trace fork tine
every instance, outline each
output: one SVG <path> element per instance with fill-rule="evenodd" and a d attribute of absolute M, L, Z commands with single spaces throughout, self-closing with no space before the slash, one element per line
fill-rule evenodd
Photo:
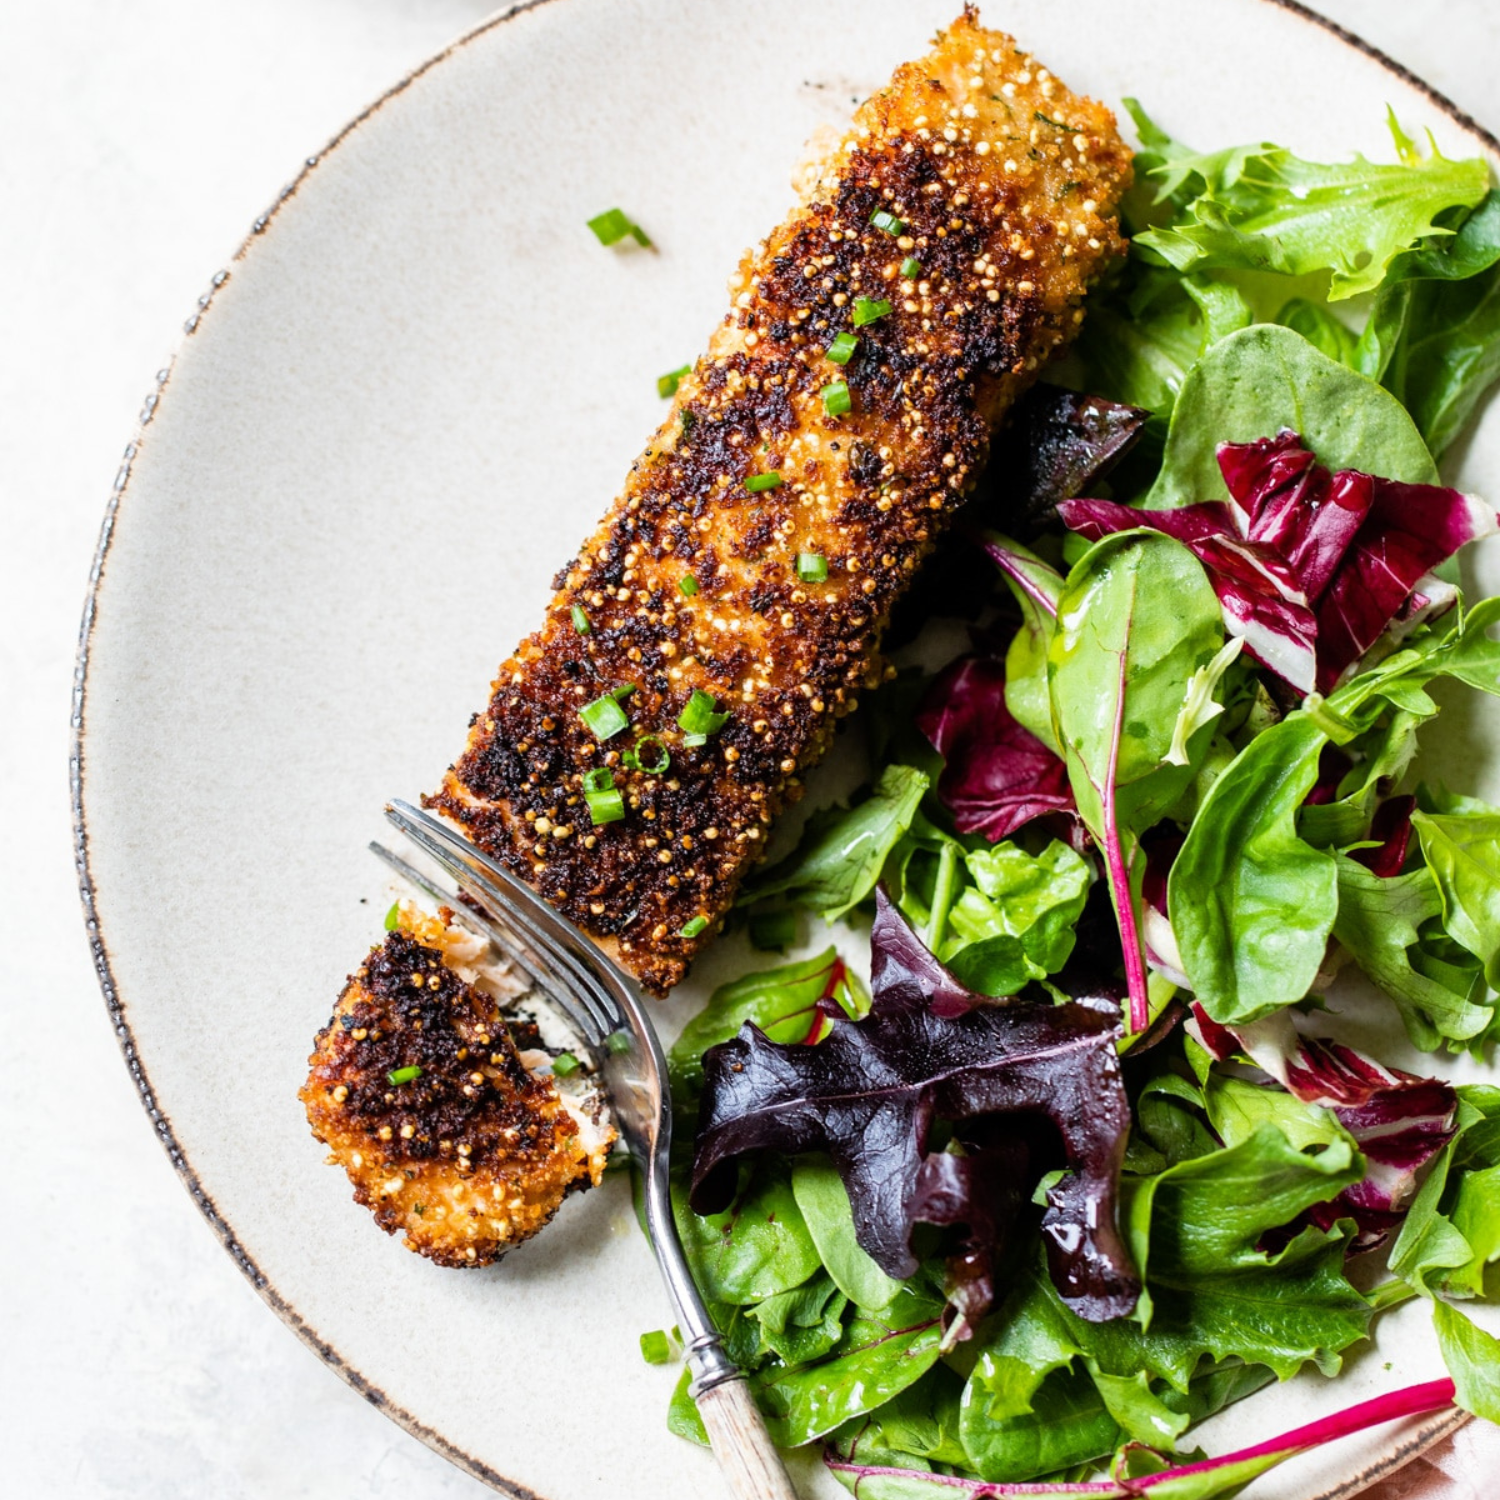
<path fill-rule="evenodd" d="M 566 990 L 570 998 L 590 1012 L 600 1040 L 627 1024 L 613 998 L 596 981 L 583 957 L 568 951 L 572 947 L 548 929 L 551 924 L 539 922 L 534 908 L 542 905 L 529 889 L 503 872 L 460 835 L 406 803 L 395 801 L 387 807 L 387 818 L 486 908 L 491 918 L 530 948 L 531 961 L 542 971 L 544 988 Z"/>

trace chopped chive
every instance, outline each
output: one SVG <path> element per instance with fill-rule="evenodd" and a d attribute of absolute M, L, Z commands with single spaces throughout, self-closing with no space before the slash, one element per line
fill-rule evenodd
<path fill-rule="evenodd" d="M 572 1052 L 564 1051 L 554 1057 L 552 1063 L 552 1071 L 555 1077 L 567 1077 L 578 1071 L 582 1065 L 579 1060 Z"/>
<path fill-rule="evenodd" d="M 651 243 L 642 229 L 618 208 L 612 208 L 587 221 L 587 225 L 602 245 L 611 246 L 628 237 L 644 247 L 650 248 Z"/>
<path fill-rule="evenodd" d="M 595 792 L 613 789 L 614 783 L 612 772 L 606 768 L 597 768 L 586 772 L 582 779 L 582 784 L 585 792 Z"/>
<path fill-rule="evenodd" d="M 701 747 L 707 743 L 708 737 L 707 733 L 686 733 L 683 738 L 683 746 L 691 748 Z"/>
<path fill-rule="evenodd" d="M 820 394 L 823 401 L 825 412 L 828 416 L 834 417 L 846 414 L 851 410 L 852 403 L 847 383 L 843 381 L 836 381 L 822 388 Z"/>
<path fill-rule="evenodd" d="M 631 1047 L 631 1038 L 628 1031 L 618 1030 L 609 1035 L 606 1039 L 607 1050 L 616 1055 L 629 1051 Z"/>
<path fill-rule="evenodd" d="M 730 719 L 729 712 L 716 710 L 714 696 L 694 688 L 691 698 L 678 717 L 677 724 L 689 735 L 709 735 L 718 732 Z"/>
<path fill-rule="evenodd" d="M 612 788 L 595 790 L 586 790 L 584 794 L 594 827 L 625 819 L 625 810 L 623 796 L 619 790 Z"/>
<path fill-rule="evenodd" d="M 613 689 L 610 695 L 618 702 L 622 702 L 639 690 L 639 684 L 632 682 L 627 682 Z"/>
<path fill-rule="evenodd" d="M 688 939 L 694 938 L 704 931 L 708 925 L 708 919 L 700 914 L 689 920 L 680 931 L 679 936 Z"/>
<path fill-rule="evenodd" d="M 798 576 L 802 581 L 818 583 L 826 581 L 829 573 L 827 559 L 823 554 L 803 552 L 798 554 L 797 565 Z"/>
<path fill-rule="evenodd" d="M 420 1077 L 423 1069 L 417 1065 L 409 1065 L 387 1072 L 388 1083 L 394 1087 L 413 1081 Z"/>
<path fill-rule="evenodd" d="M 1058 121 L 1049 117 L 1039 110 L 1034 110 L 1034 118 L 1055 129 L 1065 132 L 1071 131 L 1072 127 L 1065 122 Z"/>
<path fill-rule="evenodd" d="M 648 734 L 639 739 L 629 753 L 632 767 L 648 775 L 662 775 L 671 765 L 670 750 L 658 735 Z M 650 760 L 645 759 L 649 754 Z"/>
<path fill-rule="evenodd" d="M 783 951 L 796 939 L 796 914 L 790 907 L 766 911 L 752 911 L 749 920 L 749 936 L 752 947 L 761 951 Z"/>
<path fill-rule="evenodd" d="M 607 694 L 585 705 L 579 712 L 579 716 L 598 740 L 603 742 L 628 727 L 628 718 L 615 697 Z"/>
<path fill-rule="evenodd" d="M 649 1364 L 660 1365 L 668 1363 L 670 1358 L 670 1343 L 667 1335 L 662 1329 L 640 1334 L 640 1348 L 643 1359 Z"/>
<path fill-rule="evenodd" d="M 583 635 L 589 634 L 591 630 L 591 623 L 587 614 L 581 606 L 575 605 L 571 609 L 571 619 L 576 633 Z"/>
<path fill-rule="evenodd" d="M 908 256 L 901 264 L 899 271 L 901 278 L 907 280 L 915 280 L 920 276 L 922 269 L 921 263 L 916 257 Z"/>
<path fill-rule="evenodd" d="M 691 573 L 679 580 L 678 589 L 683 595 L 691 597 L 699 592 L 699 585 L 697 580 Z"/>
<path fill-rule="evenodd" d="M 847 364 L 855 351 L 859 341 L 857 337 L 847 331 L 842 331 L 833 340 L 825 351 L 825 358 L 841 366 Z"/>
<path fill-rule="evenodd" d="M 875 322 L 888 315 L 892 310 L 892 304 L 887 300 L 880 300 L 858 297 L 855 301 L 853 312 L 853 322 L 855 327 L 863 327 Z"/>
<path fill-rule="evenodd" d="M 745 489 L 751 493 L 758 493 L 775 489 L 781 485 L 782 477 L 779 471 L 769 471 L 748 477 L 745 482 Z"/>
<path fill-rule="evenodd" d="M 905 225 L 898 217 L 886 210 L 878 209 L 871 214 L 869 222 L 872 226 L 892 237 L 899 237 L 904 231 Z"/>
<path fill-rule="evenodd" d="M 384 918 L 384 929 L 388 932 L 396 930 L 399 925 L 400 905 L 399 900 L 392 904 Z"/>
<path fill-rule="evenodd" d="M 675 395 L 683 377 L 691 373 L 692 365 L 686 365 L 678 369 L 657 377 L 657 385 L 658 395 L 664 399 L 669 398 Z"/>

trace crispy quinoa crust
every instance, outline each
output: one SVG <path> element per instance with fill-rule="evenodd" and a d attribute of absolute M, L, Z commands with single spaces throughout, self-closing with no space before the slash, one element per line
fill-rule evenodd
<path fill-rule="evenodd" d="M 1114 214 L 1132 169 L 1109 110 L 1069 92 L 1036 62 L 966 10 L 924 59 L 899 68 L 888 87 L 864 104 L 839 148 L 811 174 L 805 202 L 743 260 L 731 285 L 733 304 L 605 519 L 557 580 L 545 623 L 501 666 L 488 707 L 472 721 L 467 748 L 428 803 L 462 824 L 481 847 L 531 883 L 654 992 L 672 987 L 726 910 L 778 812 L 802 793 L 801 777 L 827 750 L 834 724 L 882 672 L 877 645 L 892 606 L 985 463 L 991 431 L 1040 369 L 1078 330 L 1086 286 L 1123 247 Z M 677 719 L 695 689 L 711 694 L 732 719 L 701 747 L 687 747 Z M 629 729 L 601 743 L 578 716 L 583 706 L 627 682 Z M 625 818 L 593 827 L 582 777 L 603 767 L 624 793 Z M 672 763 L 663 776 L 627 769 L 621 754 L 646 732 L 666 742 Z M 859 338 L 854 356 L 841 368 L 824 351 L 842 330 Z M 845 380 L 853 410 L 830 417 L 822 391 Z M 796 562 L 803 552 L 826 559 L 827 581 L 803 581 Z M 865 327 L 853 323 L 859 298 L 892 305 Z M 780 485 L 749 492 L 746 479 L 775 472 Z M 878 211 L 900 221 L 890 233 L 870 221 Z"/>
<path fill-rule="evenodd" d="M 552 1081 L 526 1069 L 493 997 L 468 983 L 445 962 L 443 951 L 405 930 L 395 930 L 350 979 L 326 1028 L 317 1035 L 309 1079 L 300 1092 L 314 1136 L 331 1148 L 329 1160 L 344 1167 L 362 1204 L 388 1233 L 404 1232 L 406 1246 L 445 1266 L 466 1267 L 488 1264 L 548 1223 L 569 1191 L 598 1183 L 609 1139 L 591 1153 Z M 416 1065 L 421 1076 L 393 1086 L 388 1075 Z"/>

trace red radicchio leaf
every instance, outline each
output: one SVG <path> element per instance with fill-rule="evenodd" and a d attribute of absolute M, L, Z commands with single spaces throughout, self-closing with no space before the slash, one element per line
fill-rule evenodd
<path fill-rule="evenodd" d="M 952 814 L 958 832 L 982 834 L 993 842 L 1006 838 L 1026 823 L 1049 812 L 1073 812 L 1075 806 L 1064 762 L 1011 716 L 1004 699 L 1005 667 L 1003 659 L 969 655 L 950 664 L 933 683 L 918 710 L 915 724 L 944 758 L 945 766 L 938 783 L 938 795 Z"/>
<path fill-rule="evenodd" d="M 815 1048 L 775 1044 L 748 1021 L 736 1037 L 709 1050 L 703 1060 L 705 1081 L 689 1199 L 697 1213 L 719 1212 L 733 1196 L 736 1158 L 750 1150 L 827 1151 L 849 1190 L 857 1241 L 888 1275 L 906 1279 L 918 1269 L 909 1241 L 917 1221 L 967 1225 L 966 1253 L 982 1259 L 993 1252 L 996 1229 L 1015 1214 L 1017 1156 L 989 1137 L 990 1118 L 1019 1112 L 1046 1115 L 1058 1129 L 1070 1169 L 1049 1192 L 1042 1227 L 1053 1280 L 1068 1307 L 1090 1322 L 1121 1316 L 1132 1310 L 1141 1289 L 1116 1223 L 1117 1188 L 1130 1117 L 1114 1043 L 1120 1032 L 1118 1006 L 1014 999 L 999 1003 L 969 993 L 922 947 L 882 888 L 877 889 L 871 1012 L 862 1022 L 841 1023 Z M 931 1125 L 941 1117 L 981 1147 L 954 1166 L 926 1148 Z M 965 1289 L 961 1314 L 971 1325 L 987 1306 L 989 1269 L 984 1266 Z"/>
<path fill-rule="evenodd" d="M 1355 1140 L 1369 1164 L 1365 1179 L 1309 1212 L 1313 1221 L 1326 1228 L 1342 1217 L 1354 1217 L 1360 1230 L 1350 1250 L 1374 1249 L 1400 1220 L 1415 1193 L 1417 1172 L 1452 1139 L 1457 1096 L 1449 1083 L 1388 1068 L 1349 1047 L 1331 1040 L 1302 1036 L 1285 1011 L 1233 1031 L 1216 1024 L 1195 1001 L 1190 1028 L 1217 1059 L 1241 1051 L 1300 1101 L 1328 1108 Z"/>
<path fill-rule="evenodd" d="M 1405 862 L 1411 834 L 1411 816 L 1416 806 L 1416 798 L 1410 794 L 1387 799 L 1376 809 L 1368 836 L 1377 846 L 1353 851 L 1351 857 L 1383 879 L 1399 875 Z"/>
<path fill-rule="evenodd" d="M 1066 525 L 1091 539 L 1128 528 L 1148 526 L 1184 541 L 1206 567 L 1231 633 L 1243 636 L 1252 655 L 1302 692 L 1328 689 L 1373 646 L 1394 620 L 1402 632 L 1452 602 L 1451 589 L 1426 575 L 1466 543 L 1500 529 L 1500 519 L 1478 499 L 1444 486 L 1408 484 L 1352 470 L 1332 472 L 1319 465 L 1296 433 L 1284 428 L 1276 437 L 1218 447 L 1217 459 L 1233 503 L 1206 502 L 1173 510 L 1147 511 L 1096 500 L 1070 500 L 1057 507 Z"/>

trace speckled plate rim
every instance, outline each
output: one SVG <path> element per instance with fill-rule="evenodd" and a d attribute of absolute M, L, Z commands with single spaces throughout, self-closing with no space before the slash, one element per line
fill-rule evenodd
<path fill-rule="evenodd" d="M 176 361 L 176 351 L 156 376 L 113 481 L 88 578 L 71 694 L 69 774 L 75 863 L 88 941 L 107 1013 L 142 1104 L 171 1163 L 204 1218 L 256 1291 L 290 1328 L 317 1355 L 366 1400 L 423 1443 L 496 1490 L 521 1500 L 544 1500 L 536 1492 L 504 1476 L 385 1395 L 310 1325 L 258 1268 L 215 1203 L 177 1139 L 170 1119 L 159 1103 L 139 1051 L 113 971 L 108 945 L 98 918 L 89 849 L 86 771 L 88 676 L 90 653 L 109 553 L 142 432 L 150 424 L 168 387 Z M 326 159 L 390 102 L 469 45 L 523 14 L 563 0 L 525 0 L 483 21 L 400 79 L 334 135 L 319 153 L 308 158 L 269 209 L 258 217 L 226 268 L 216 273 L 183 327 L 183 340 L 196 335 L 218 289 L 230 279 L 233 266 L 246 260 L 290 202 Z M 1295 0 L 1258 0 L 1263 4 L 1329 33 L 1423 95 L 1500 165 L 1500 139 L 1430 84 L 1360 36 Z M 1394 1447 L 1314 1500 L 1346 1500 L 1418 1457 L 1471 1420 L 1467 1413 L 1451 1409 L 1417 1425 Z"/>

